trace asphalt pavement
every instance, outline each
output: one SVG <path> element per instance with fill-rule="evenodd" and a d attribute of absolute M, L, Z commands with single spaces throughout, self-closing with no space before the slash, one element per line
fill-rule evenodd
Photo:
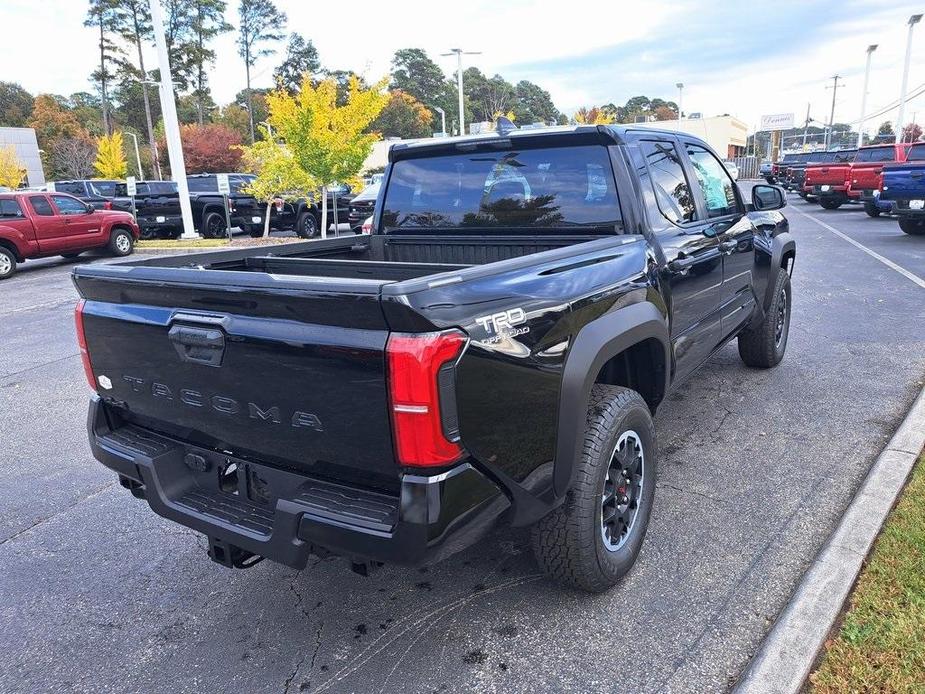
<path fill-rule="evenodd" d="M 207 560 L 205 538 L 160 518 L 116 484 L 115 476 L 92 459 L 86 442 L 85 417 L 88 394 L 73 333 L 71 266 L 89 259 L 26 262 L 17 276 L 0 284 L 0 625 L 0 692 L 321 692 L 724 691 L 735 681 L 847 505 L 869 467 L 921 388 L 925 371 L 925 290 L 895 268 L 925 279 L 925 237 L 905 236 L 892 219 L 869 219 L 858 206 L 828 212 L 791 196 L 787 213 L 797 244 L 790 343 L 783 363 L 769 371 L 747 369 L 728 345 L 668 398 L 657 414 L 660 460 L 655 507 L 640 560 L 621 586 L 594 597 L 556 587 L 538 573 L 525 532 L 506 530 L 428 570 L 415 571 L 388 566 L 366 578 L 353 574 L 341 560 L 315 561 L 303 573 L 266 562 L 246 571 L 227 570 Z"/>

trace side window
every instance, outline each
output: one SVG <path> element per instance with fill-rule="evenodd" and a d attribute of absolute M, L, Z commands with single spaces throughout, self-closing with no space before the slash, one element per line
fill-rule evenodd
<path fill-rule="evenodd" d="M 0 217 L 7 218 L 17 218 L 24 217 L 18 201 L 14 199 L 0 199 Z"/>
<path fill-rule="evenodd" d="M 43 196 L 31 196 L 29 199 L 31 207 L 36 215 L 43 216 L 54 216 L 54 212 L 48 200 Z"/>
<path fill-rule="evenodd" d="M 721 162 L 709 151 L 699 146 L 691 144 L 685 144 L 689 156 L 705 202 L 708 217 L 714 218 L 736 213 L 738 206 L 735 191 L 735 185 Z"/>
<path fill-rule="evenodd" d="M 690 187 L 684 172 L 680 157 L 674 144 L 670 142 L 660 141 L 642 141 L 640 145 L 646 161 L 658 209 L 662 216 L 674 223 L 682 224 L 696 220 L 696 210 Z"/>
<path fill-rule="evenodd" d="M 86 214 L 87 210 L 86 206 L 76 199 L 63 195 L 52 195 L 52 198 L 61 215 L 69 215 Z"/>
<path fill-rule="evenodd" d="M 57 182 L 55 185 L 55 191 L 77 195 L 83 195 L 85 191 L 82 182 Z"/>

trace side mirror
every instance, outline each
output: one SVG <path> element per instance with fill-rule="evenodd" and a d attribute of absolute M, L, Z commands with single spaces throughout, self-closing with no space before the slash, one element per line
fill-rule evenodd
<path fill-rule="evenodd" d="M 90 204 L 86 204 L 86 214 L 90 214 L 95 212 L 95 208 L 94 206 Z"/>
<path fill-rule="evenodd" d="M 781 189 L 775 186 L 759 184 L 752 187 L 752 202 L 753 208 L 757 211 L 768 211 L 780 209 L 786 206 L 786 200 Z"/>

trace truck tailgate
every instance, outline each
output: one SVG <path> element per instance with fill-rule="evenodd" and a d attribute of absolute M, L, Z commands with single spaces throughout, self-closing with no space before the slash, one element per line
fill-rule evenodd
<path fill-rule="evenodd" d="M 918 163 L 914 164 L 887 166 L 883 169 L 882 192 L 883 199 L 897 200 L 902 199 L 925 199 L 925 164 Z"/>
<path fill-rule="evenodd" d="M 74 270 L 75 282 L 85 301 L 82 311 L 86 341 L 100 396 L 132 423 L 219 451 L 333 479 L 379 488 L 398 488 L 398 471 L 393 454 L 385 369 L 385 348 L 389 331 L 380 307 L 380 281 L 352 280 L 349 292 L 334 279 L 280 277 L 262 273 L 208 271 L 174 268 L 84 266 Z"/>

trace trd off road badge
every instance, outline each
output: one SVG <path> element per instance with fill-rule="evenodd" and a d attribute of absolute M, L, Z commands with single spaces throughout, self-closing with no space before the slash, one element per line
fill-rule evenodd
<path fill-rule="evenodd" d="M 499 342 L 503 339 L 508 339 L 530 332 L 529 326 L 515 327 L 527 322 L 526 314 L 521 307 L 515 308 L 476 318 L 475 322 L 486 331 L 487 337 L 480 342 L 487 344 L 494 344 Z"/>

